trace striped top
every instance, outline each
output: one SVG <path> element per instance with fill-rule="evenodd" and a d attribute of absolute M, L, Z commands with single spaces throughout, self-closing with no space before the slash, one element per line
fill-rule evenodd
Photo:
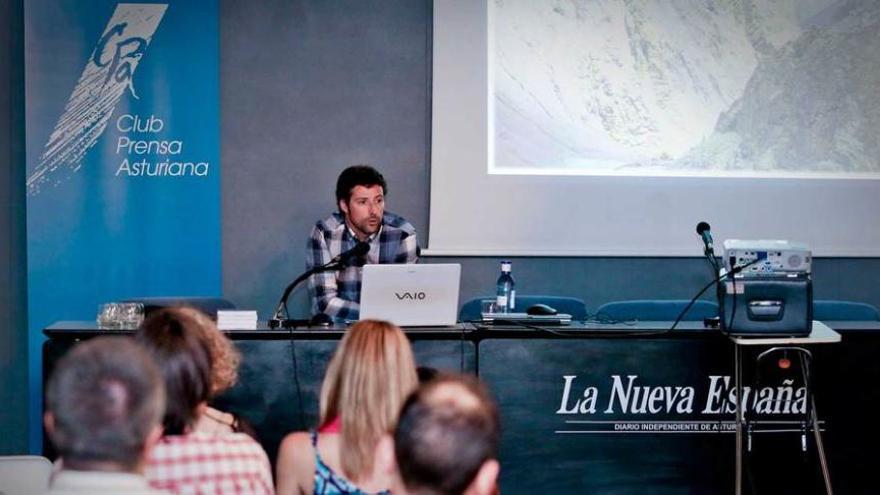
<path fill-rule="evenodd" d="M 213 435 L 196 432 L 188 434 L 164 436 L 153 449 L 148 460 L 145 474 L 152 488 L 179 494 L 207 495 L 232 494 L 274 495 L 274 488 L 269 460 L 261 446 L 249 436 L 239 433 Z"/>

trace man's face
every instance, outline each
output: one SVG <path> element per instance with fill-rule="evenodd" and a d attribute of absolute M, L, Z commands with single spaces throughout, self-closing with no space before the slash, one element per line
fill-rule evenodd
<path fill-rule="evenodd" d="M 384 194 L 381 184 L 367 187 L 358 185 L 352 188 L 348 201 L 340 200 L 339 206 L 345 217 L 346 223 L 354 232 L 359 240 L 364 240 L 378 231 L 381 225 L 384 212 Z"/>

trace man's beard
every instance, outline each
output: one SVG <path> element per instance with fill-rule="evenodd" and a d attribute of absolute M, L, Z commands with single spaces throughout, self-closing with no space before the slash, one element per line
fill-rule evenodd
<path fill-rule="evenodd" d="M 373 219 L 375 223 L 370 222 L 371 219 L 366 219 L 358 224 L 354 224 L 362 233 L 368 236 L 372 236 L 378 231 L 381 226 L 381 218 L 377 218 Z"/>

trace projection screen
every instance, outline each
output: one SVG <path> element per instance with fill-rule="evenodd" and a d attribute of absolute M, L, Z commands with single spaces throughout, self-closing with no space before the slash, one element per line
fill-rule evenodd
<path fill-rule="evenodd" d="M 710 222 L 715 239 L 784 239 L 807 243 L 818 256 L 880 256 L 880 233 L 874 217 L 880 203 L 880 41 L 877 36 L 880 2 L 836 2 L 832 0 L 730 2 L 707 7 L 706 2 L 439 0 L 434 3 L 430 229 L 426 255 L 699 256 L 702 248 L 694 229 L 699 220 Z"/>

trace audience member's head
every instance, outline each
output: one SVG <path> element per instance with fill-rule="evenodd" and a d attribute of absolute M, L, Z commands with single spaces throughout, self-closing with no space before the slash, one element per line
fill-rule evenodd
<path fill-rule="evenodd" d="M 158 311 L 145 320 L 134 337 L 151 355 L 159 367 L 164 380 L 166 393 L 166 406 L 163 422 L 166 435 L 180 435 L 189 432 L 198 418 L 201 409 L 212 396 L 213 384 L 212 378 L 213 356 L 210 345 L 204 338 L 203 322 L 196 316 L 197 312 L 183 308 L 171 308 Z"/>
<path fill-rule="evenodd" d="M 341 426 L 341 461 L 343 472 L 348 479 L 356 480 L 373 469 L 375 448 L 382 436 L 393 427 L 399 410 L 408 394 L 417 387 L 417 378 L 412 350 L 408 340 L 399 328 L 387 322 L 370 320 L 362 320 L 351 327 L 342 339 L 328 367 L 322 387 L 320 405 L 320 419 L 322 426 L 338 418 Z"/>
<path fill-rule="evenodd" d="M 498 411 L 485 386 L 473 377 L 462 375 L 445 375 L 441 374 L 421 386 L 406 400 L 393 433 L 393 454 L 389 453 L 391 442 L 383 443 L 386 451 L 382 456 L 395 459 L 390 464 L 396 464 L 402 491 L 409 494 L 431 495 L 488 494 L 495 492 L 499 466 L 497 459 L 500 431 Z"/>
<path fill-rule="evenodd" d="M 46 425 L 48 434 L 63 461 L 64 468 L 87 471 L 114 471 L 135 472 L 140 471 L 147 450 L 161 435 L 160 422 L 165 404 L 164 388 L 159 370 L 147 354 L 130 339 L 104 337 L 94 339 L 77 346 L 60 360 L 48 383 L 46 394 Z"/>
<path fill-rule="evenodd" d="M 212 364 L 211 375 L 211 397 L 217 396 L 235 385 L 238 379 L 238 370 L 241 359 L 241 355 L 231 342 L 217 327 L 216 323 L 204 313 L 194 308 L 186 307 L 178 310 L 192 317 L 196 324 L 191 328 L 205 344 L 210 351 Z"/>

